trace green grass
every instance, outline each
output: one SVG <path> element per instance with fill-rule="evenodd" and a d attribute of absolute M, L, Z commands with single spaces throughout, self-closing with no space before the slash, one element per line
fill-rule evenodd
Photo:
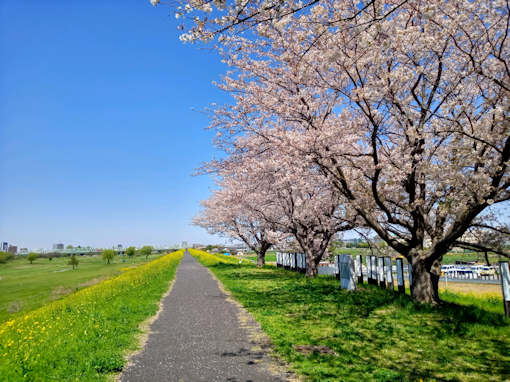
<path fill-rule="evenodd" d="M 254 264 L 225 264 L 221 256 L 213 256 L 197 251 L 191 251 L 201 263 L 209 267 L 222 282 L 255 318 L 274 343 L 276 352 L 287 361 L 295 372 L 311 381 L 416 381 L 420 380 L 463 381 L 504 381 L 510 379 L 510 321 L 501 314 L 472 305 L 473 302 L 457 296 L 442 295 L 452 302 L 436 307 L 417 304 L 405 296 L 375 287 L 365 285 L 355 293 L 340 290 L 337 280 L 324 277 L 308 279 L 302 275 L 268 266 L 258 270 Z M 297 349 L 295 345 L 312 346 L 325 346 L 336 354 L 325 354 L 317 350 L 307 355 Z M 493 305 L 491 301 L 479 305 Z"/>
<path fill-rule="evenodd" d="M 174 276 L 183 252 L 178 251 L 126 272 L 116 277 L 79 291 L 57 301 L 52 302 L 21 317 L 7 321 L 0 325 L 0 381 L 104 381 L 111 378 L 113 374 L 121 371 L 126 362 L 126 353 L 138 348 L 137 335 L 141 333 L 140 324 L 157 312 L 160 300 Z"/>
<path fill-rule="evenodd" d="M 160 256 L 153 255 L 147 260 L 141 256 L 136 256 L 132 259 L 126 259 L 125 264 L 120 257 L 115 257 L 112 263 L 108 265 L 98 256 L 78 256 L 79 264 L 77 270 L 72 270 L 72 266 L 67 264 L 69 257 L 55 258 L 51 261 L 40 257 L 32 265 L 24 258 L 18 258 L 5 264 L 0 264 L 0 311 L 0 322 L 4 321 L 42 306 L 53 300 L 58 299 L 70 293 L 92 284 L 120 274 L 122 269 L 146 263 Z"/>
<path fill-rule="evenodd" d="M 266 262 L 276 262 L 276 253 L 274 252 L 268 252 L 265 258 Z M 244 257 L 255 262 L 257 262 L 257 257 L 256 255 L 252 256 L 251 255 L 249 256 Z"/>
<path fill-rule="evenodd" d="M 451 252 L 443 257 L 443 264 L 453 264 L 457 261 L 472 262 L 477 262 L 485 264 L 486 263 L 484 254 L 475 252 L 468 252 L 464 254 L 462 253 L 455 253 Z M 492 265 L 497 265 L 500 260 L 504 260 L 501 257 L 495 254 L 489 253 L 489 260 Z"/>

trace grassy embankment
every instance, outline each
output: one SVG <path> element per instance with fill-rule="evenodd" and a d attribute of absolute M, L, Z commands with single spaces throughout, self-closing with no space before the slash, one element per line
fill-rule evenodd
<path fill-rule="evenodd" d="M 78 256 L 79 264 L 77 269 L 73 270 L 71 265 L 68 265 L 69 257 L 54 258 L 51 262 L 45 258 L 38 258 L 32 265 L 23 257 L 12 260 L 5 264 L 0 264 L 0 314 L 0 323 L 6 320 L 40 307 L 51 301 L 56 300 L 78 290 L 118 275 L 123 271 L 146 263 L 161 255 L 152 255 L 147 261 L 144 256 L 136 256 L 130 259 L 117 257 L 107 266 L 101 256 Z M 124 264 L 121 259 L 126 259 Z"/>
<path fill-rule="evenodd" d="M 437 308 L 413 303 L 409 298 L 380 288 L 365 285 L 355 293 L 340 290 L 337 280 L 323 277 L 308 279 L 302 275 L 268 266 L 258 270 L 254 264 L 236 264 L 221 256 L 213 256 L 201 251 L 191 250 L 192 254 L 211 270 L 256 319 L 274 343 L 276 352 L 290 364 L 294 371 L 310 380 L 373 381 L 453 380 L 458 381 L 504 381 L 510 379 L 510 320 L 503 318 L 501 300 L 497 301 L 478 299 L 477 304 L 483 307 L 469 306 L 475 298 L 467 299 L 451 293 L 443 296 L 447 300 L 455 300 L 459 305 L 448 303 Z"/>
<path fill-rule="evenodd" d="M 127 352 L 137 348 L 137 335 L 141 332 L 139 326 L 143 321 L 157 312 L 160 300 L 174 276 L 183 252 L 177 251 L 100 283 L 84 289 L 32 311 L 24 315 L 0 324 L 0 381 L 15 381 L 24 380 L 41 381 L 45 380 L 66 381 L 104 381 L 113 373 L 122 370 Z"/>

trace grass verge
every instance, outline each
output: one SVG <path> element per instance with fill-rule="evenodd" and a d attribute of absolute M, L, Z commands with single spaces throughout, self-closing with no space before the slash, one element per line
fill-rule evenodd
<path fill-rule="evenodd" d="M 136 335 L 140 333 L 139 324 L 157 312 L 159 300 L 169 286 L 169 282 L 173 279 L 183 252 L 178 251 L 159 258 L 149 263 L 128 271 L 116 277 L 79 291 L 62 299 L 48 304 L 25 315 L 1 324 L 0 329 L 0 381 L 30 380 L 35 381 L 49 380 L 62 381 L 102 381 L 112 374 L 120 371 L 124 365 L 126 352 L 137 348 Z"/>
<path fill-rule="evenodd" d="M 504 381 L 510 379 L 510 321 L 499 314 L 472 305 L 472 301 L 456 295 L 457 301 L 434 307 L 414 303 L 409 298 L 390 291 L 365 285 L 355 293 L 340 290 L 337 280 L 322 277 L 308 279 L 302 275 L 268 266 L 258 270 L 254 264 L 229 262 L 221 256 L 213 256 L 201 251 L 189 250 L 202 264 L 210 268 L 232 294 L 255 318 L 274 343 L 276 352 L 288 362 L 296 373 L 312 381 L 416 381 L 420 380 L 467 381 Z"/>

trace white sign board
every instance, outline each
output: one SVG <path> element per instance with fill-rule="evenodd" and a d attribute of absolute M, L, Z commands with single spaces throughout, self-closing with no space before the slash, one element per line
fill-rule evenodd
<path fill-rule="evenodd" d="M 378 257 L 377 260 L 377 268 L 378 280 L 379 282 L 383 282 L 384 280 L 384 258 L 382 257 Z"/>
<path fill-rule="evenodd" d="M 389 284 L 393 285 L 393 278 L 392 269 L 391 258 L 389 257 L 385 257 L 384 260 L 385 260 L 386 282 Z"/>
<path fill-rule="evenodd" d="M 356 290 L 355 272 L 354 265 L 354 261 L 350 255 L 340 255 L 340 265 L 339 269 L 340 273 L 340 283 L 342 289 L 351 290 L 351 291 Z"/>

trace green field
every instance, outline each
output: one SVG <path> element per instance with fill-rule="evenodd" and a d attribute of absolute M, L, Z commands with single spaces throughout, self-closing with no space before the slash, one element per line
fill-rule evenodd
<path fill-rule="evenodd" d="M 101 381 L 114 380 L 115 374 L 122 370 L 127 361 L 127 355 L 141 346 L 138 337 L 142 332 L 143 322 L 157 313 L 162 295 L 168 290 L 170 281 L 174 278 L 177 267 L 183 254 L 182 250 L 161 257 L 148 263 L 124 272 L 120 275 L 86 288 L 20 316 L 0 324 L 0 381 Z"/>
<path fill-rule="evenodd" d="M 79 264 L 77 270 L 72 270 L 72 265 L 67 265 L 69 257 L 55 258 L 51 261 L 41 257 L 31 264 L 24 258 L 18 258 L 5 264 L 0 264 L 0 311 L 0 322 L 42 306 L 51 301 L 62 297 L 85 287 L 119 274 L 126 269 L 146 263 L 161 255 L 151 255 L 147 261 L 144 256 L 135 256 L 131 259 L 126 259 L 124 263 L 121 257 L 115 257 L 111 264 L 106 265 L 100 256 L 78 256 Z"/>
<path fill-rule="evenodd" d="M 415 304 L 410 298 L 381 288 L 365 285 L 356 293 L 340 290 L 337 280 L 327 277 L 307 278 L 303 275 L 269 266 L 259 269 L 253 264 L 224 263 L 224 258 L 197 251 L 191 251 L 203 265 L 208 266 L 234 296 L 255 318 L 274 343 L 276 353 L 286 361 L 296 373 L 311 381 L 426 381 L 433 380 L 456 381 L 508 381 L 510 377 L 510 320 L 503 317 L 502 300 L 469 298 L 445 292 L 442 297 L 450 302 L 438 307 Z"/>

